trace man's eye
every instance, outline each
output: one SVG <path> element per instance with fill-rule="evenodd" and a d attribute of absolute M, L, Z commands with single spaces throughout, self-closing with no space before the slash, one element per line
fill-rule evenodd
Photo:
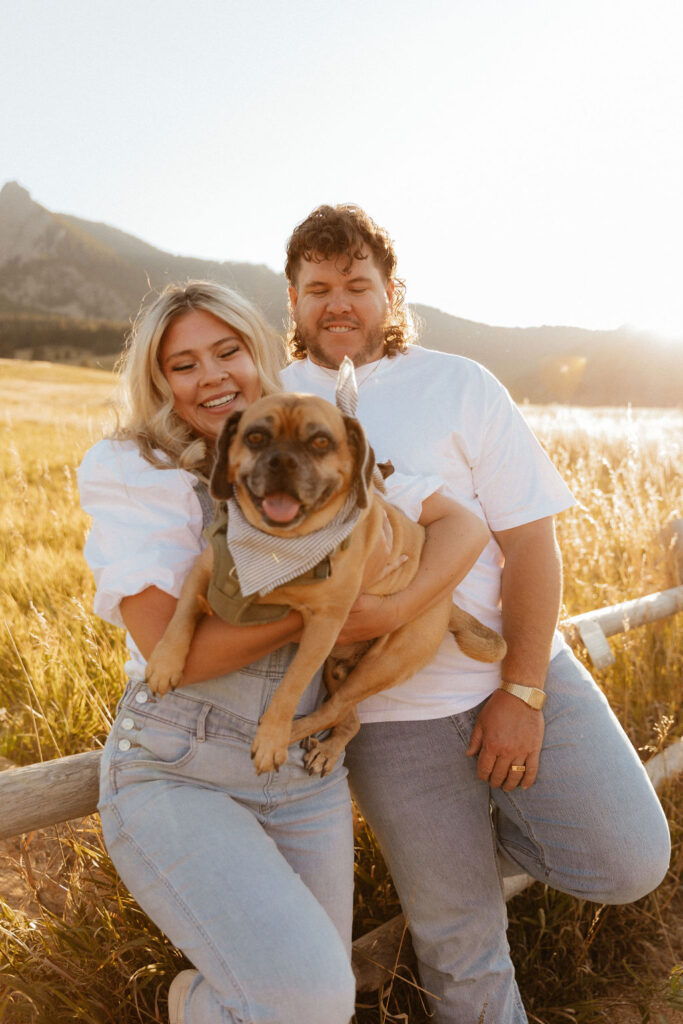
<path fill-rule="evenodd" d="M 309 446 L 318 452 L 327 451 L 331 446 L 331 442 L 329 438 L 323 435 L 315 435 L 309 442 Z"/>

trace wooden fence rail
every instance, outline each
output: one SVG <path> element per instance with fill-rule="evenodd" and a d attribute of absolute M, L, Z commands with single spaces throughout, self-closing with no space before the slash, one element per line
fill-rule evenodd
<path fill-rule="evenodd" d="M 92 751 L 23 767 L 13 768 L 0 772 L 0 840 L 92 813 L 96 810 L 98 795 L 98 774 L 101 751 Z M 674 614 L 683 609 L 683 585 L 610 607 L 576 616 L 564 621 L 560 626 L 571 646 L 584 643 L 598 668 L 608 663 L 601 644 L 606 646 L 611 657 L 606 637 Z"/>

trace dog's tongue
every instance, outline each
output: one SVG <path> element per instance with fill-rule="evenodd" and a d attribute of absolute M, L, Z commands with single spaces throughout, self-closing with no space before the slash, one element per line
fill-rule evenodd
<path fill-rule="evenodd" d="M 286 492 L 275 492 L 263 498 L 262 507 L 266 514 L 271 521 L 281 523 L 288 523 L 292 521 L 298 513 L 300 508 L 300 504 L 296 499 Z"/>

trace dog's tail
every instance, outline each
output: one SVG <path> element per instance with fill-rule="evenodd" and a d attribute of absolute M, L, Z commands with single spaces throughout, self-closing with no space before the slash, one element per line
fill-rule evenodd
<path fill-rule="evenodd" d="M 500 661 L 505 655 L 507 647 L 503 637 L 455 604 L 453 603 L 449 619 L 448 629 L 454 636 L 461 650 L 469 657 L 475 660 L 492 663 Z"/>

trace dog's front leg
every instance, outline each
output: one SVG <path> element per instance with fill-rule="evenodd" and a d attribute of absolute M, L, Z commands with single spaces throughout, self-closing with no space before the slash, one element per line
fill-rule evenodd
<path fill-rule="evenodd" d="M 333 647 L 339 630 L 339 618 L 323 619 L 317 616 L 307 618 L 297 652 L 275 693 L 271 702 L 261 719 L 250 751 L 258 774 L 278 769 L 286 761 L 292 722 L 298 703 L 316 671 L 323 663 Z"/>
<path fill-rule="evenodd" d="M 212 549 L 209 547 L 204 550 L 195 563 L 184 584 L 174 613 L 162 637 L 153 650 L 147 662 L 145 678 L 148 685 L 152 691 L 162 695 L 180 685 L 185 664 L 196 626 L 197 621 L 203 612 L 213 562 Z"/>

